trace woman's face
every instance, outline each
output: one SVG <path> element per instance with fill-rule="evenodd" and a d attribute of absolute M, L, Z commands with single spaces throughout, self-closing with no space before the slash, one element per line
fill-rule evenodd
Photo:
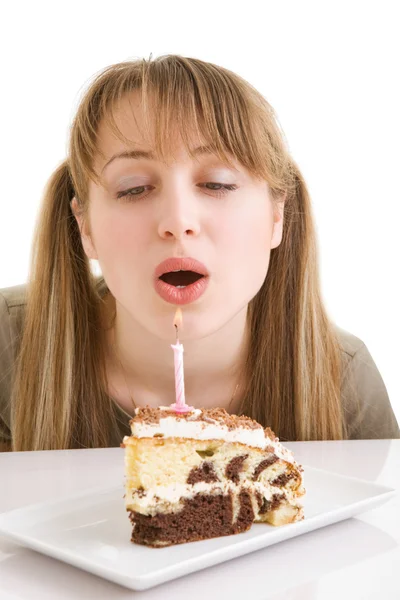
<path fill-rule="evenodd" d="M 130 150 L 153 153 L 153 141 L 142 136 L 142 113 L 140 105 L 133 96 L 133 101 L 122 103 L 116 117 L 117 126 L 133 144 L 126 146 L 104 124 L 99 127 L 99 144 L 107 160 L 98 159 L 95 170 L 102 175 L 102 187 L 90 181 L 89 202 L 90 239 L 81 228 L 83 245 L 89 258 L 98 260 L 107 285 L 117 301 L 140 326 L 162 339 L 170 340 L 176 304 L 160 296 L 155 287 L 155 270 L 160 263 L 169 257 L 190 257 L 198 260 L 206 267 L 208 274 L 204 293 L 193 301 L 183 301 L 183 339 L 199 339 L 220 329 L 241 312 L 246 311 L 248 303 L 258 292 L 267 274 L 271 249 L 279 245 L 282 233 L 282 209 L 274 214 L 267 183 L 255 179 L 236 161 L 233 169 L 212 154 L 203 151 L 192 160 L 178 138 L 175 145 L 174 159 L 165 164 L 154 157 L 111 158 L 118 154 Z M 205 145 L 203 140 L 193 137 L 193 148 Z"/>

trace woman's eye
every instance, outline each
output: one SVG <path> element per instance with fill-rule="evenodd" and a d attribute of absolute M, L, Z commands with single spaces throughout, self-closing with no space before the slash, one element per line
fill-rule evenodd
<path fill-rule="evenodd" d="M 201 185 L 208 186 L 212 186 L 205 189 L 207 189 L 218 192 L 217 196 L 218 195 L 223 195 L 229 192 L 229 191 L 233 191 L 237 189 L 237 186 L 234 184 L 225 184 L 210 182 L 205 183 L 207 184 L 203 184 Z"/>
<path fill-rule="evenodd" d="M 132 188 L 122 192 L 117 193 L 117 199 L 123 198 L 124 197 L 131 198 L 140 196 L 143 192 L 148 186 L 137 186 L 139 187 Z"/>
<path fill-rule="evenodd" d="M 215 192 L 217 196 L 223 196 L 229 192 L 237 189 L 237 185 L 233 184 L 224 184 L 213 182 L 207 182 L 204 184 L 199 184 L 199 187 L 203 187 L 208 190 Z M 129 199 L 142 198 L 145 190 L 152 186 L 139 186 L 117 193 L 117 199 L 125 198 Z"/>

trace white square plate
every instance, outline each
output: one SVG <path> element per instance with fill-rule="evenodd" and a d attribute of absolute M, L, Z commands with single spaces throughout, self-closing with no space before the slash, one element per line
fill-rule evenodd
<path fill-rule="evenodd" d="M 49 501 L 0 514 L 0 534 L 25 546 L 134 590 L 143 590 L 176 578 L 228 560 L 351 517 L 383 504 L 397 492 L 391 488 L 310 467 L 304 467 L 304 482 L 307 492 L 304 503 L 305 520 L 276 528 L 267 524 L 254 524 L 250 531 L 240 534 L 156 549 L 130 543 L 131 526 L 123 501 L 124 487 L 93 490 L 55 501 Z"/>

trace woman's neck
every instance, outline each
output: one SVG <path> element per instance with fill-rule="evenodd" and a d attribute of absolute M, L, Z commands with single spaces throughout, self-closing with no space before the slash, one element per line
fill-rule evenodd
<path fill-rule="evenodd" d="M 169 405 L 175 401 L 174 363 L 174 354 L 171 345 L 158 338 L 143 328 L 122 308 L 117 306 L 114 325 L 107 333 L 107 345 L 106 354 L 107 372 L 112 396 L 127 410 L 131 405 L 131 396 L 136 406 L 152 406 Z M 220 406 L 234 413 L 240 401 L 244 383 L 241 379 L 247 352 L 247 346 L 246 307 L 221 329 L 209 336 L 196 340 L 182 340 L 184 352 L 185 395 L 187 404 L 197 407 Z M 112 297 L 106 304 L 108 311 L 115 311 L 115 301 Z"/>

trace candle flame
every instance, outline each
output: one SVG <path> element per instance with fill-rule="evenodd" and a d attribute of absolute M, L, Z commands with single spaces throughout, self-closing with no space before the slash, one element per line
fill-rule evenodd
<path fill-rule="evenodd" d="M 182 326 L 182 312 L 180 307 L 178 307 L 175 314 L 174 321 L 173 323 L 176 328 L 181 328 Z"/>
<path fill-rule="evenodd" d="M 178 345 L 179 341 L 179 328 L 181 327 L 182 323 L 182 313 L 180 308 L 178 307 L 175 314 L 174 321 L 173 323 L 176 331 L 176 342 Z"/>

